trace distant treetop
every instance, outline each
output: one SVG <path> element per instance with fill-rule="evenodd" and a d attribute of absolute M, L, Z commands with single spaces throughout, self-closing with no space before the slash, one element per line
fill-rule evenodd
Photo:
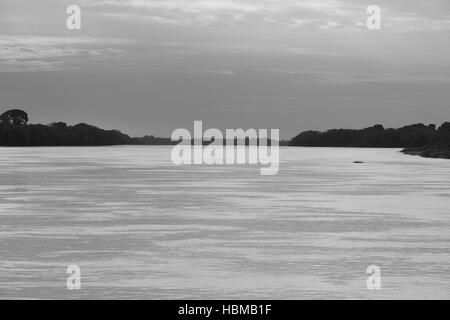
<path fill-rule="evenodd" d="M 0 122 L 3 123 L 8 123 L 12 125 L 27 125 L 28 120 L 28 116 L 26 112 L 22 110 L 17 109 L 13 109 L 8 111 L 7 111 L 0 115 Z"/>

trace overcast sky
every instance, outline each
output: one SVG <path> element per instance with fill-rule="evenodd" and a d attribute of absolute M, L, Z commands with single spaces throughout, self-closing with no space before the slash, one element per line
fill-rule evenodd
<path fill-rule="evenodd" d="M 64 121 L 70 124 L 86 122 L 105 128 L 116 128 L 133 135 L 153 134 L 168 137 L 174 129 L 180 127 L 192 129 L 194 120 L 203 120 L 205 128 L 280 128 L 281 138 L 289 138 L 304 130 L 349 127 L 358 128 L 380 123 L 390 127 L 419 122 L 439 124 L 450 119 L 450 0 L 442 0 L 205 0 L 0 0 L 0 110 L 20 107 L 28 112 L 32 123 Z M 82 10 L 82 30 L 66 31 L 66 7 L 72 4 L 80 5 Z M 372 32 L 366 28 L 367 6 L 373 4 L 380 6 L 382 11 L 382 30 Z"/>

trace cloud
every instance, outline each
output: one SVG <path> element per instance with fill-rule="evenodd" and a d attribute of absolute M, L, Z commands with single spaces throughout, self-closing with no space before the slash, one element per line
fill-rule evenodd
<path fill-rule="evenodd" d="M 392 29 L 401 32 L 409 32 L 432 31 L 450 31 L 450 17 L 447 19 L 434 19 L 432 20 L 424 18 L 419 17 L 415 15 L 410 15 L 406 14 L 401 16 L 387 18 L 386 23 L 384 23 L 385 28 Z"/>
<path fill-rule="evenodd" d="M 366 9 L 369 3 L 353 0 L 191 0 L 86 0 L 82 2 L 84 6 L 98 10 L 99 14 L 109 17 L 126 21 L 178 25 L 197 25 L 206 26 L 218 23 L 240 23 L 244 22 L 249 26 L 256 24 L 270 24 L 305 28 L 311 30 L 348 29 L 358 29 L 365 25 L 367 17 Z M 407 31 L 428 30 L 433 31 L 450 29 L 450 15 L 443 8 L 450 9 L 447 0 L 425 0 L 393 1 L 379 0 L 377 4 L 381 7 L 386 27 L 396 31 Z M 429 7 L 437 9 L 431 11 Z"/>
<path fill-rule="evenodd" d="M 132 22 L 164 24 L 167 25 L 207 25 L 215 21 L 216 17 L 209 15 L 204 15 L 198 16 L 191 18 L 179 18 L 169 17 L 154 15 L 146 15 L 131 13 L 119 13 L 101 13 L 100 15 L 104 17 L 119 20 Z"/>
<path fill-rule="evenodd" d="M 236 71 L 232 70 L 222 70 L 218 69 L 216 70 L 209 70 L 190 72 L 192 74 L 198 74 L 213 75 L 228 76 L 235 75 L 236 73 Z"/>
<path fill-rule="evenodd" d="M 162 1 L 154 0 L 85 0 L 82 5 L 91 8 L 96 8 L 101 15 L 123 20 L 147 22 L 180 25 L 208 25 L 216 23 L 224 23 L 241 22 L 261 24 L 271 23 L 297 27 L 297 22 L 303 19 L 312 19 L 323 20 L 325 26 L 334 26 L 339 24 L 334 21 L 330 21 L 330 17 L 350 15 L 353 9 L 336 0 L 308 1 L 280 0 L 166 0 Z"/>
<path fill-rule="evenodd" d="M 0 62 L 0 72 L 27 72 L 46 71 L 50 71 L 67 70 L 71 68 L 64 66 L 63 61 L 53 61 L 33 60 L 29 60 L 23 61 L 11 59 L 12 60 L 4 60 Z"/>
<path fill-rule="evenodd" d="M 45 71 L 91 66 L 97 63 L 102 66 L 102 58 L 121 56 L 121 61 L 116 59 L 117 65 L 131 66 L 140 64 L 157 65 L 162 63 L 192 61 L 194 54 L 212 63 L 227 55 L 229 59 L 251 55 L 261 58 L 261 63 L 271 61 L 277 57 L 296 56 L 305 54 L 324 55 L 334 54 L 383 58 L 388 56 L 386 48 L 391 48 L 394 54 L 403 55 L 407 52 L 411 59 L 423 60 L 426 53 L 417 46 L 409 45 L 407 37 L 397 38 L 396 33 L 418 33 L 416 39 L 427 40 L 417 32 L 445 32 L 450 30 L 450 6 L 448 0 L 405 0 L 401 1 L 377 0 L 382 9 L 383 31 L 368 34 L 365 29 L 367 4 L 357 0 L 79 0 L 83 15 L 83 29 L 78 33 L 85 36 L 74 36 L 64 29 L 64 5 L 58 14 L 50 14 L 47 6 L 53 1 L 47 1 L 39 15 L 43 16 L 37 23 L 43 28 L 22 23 L 29 20 L 26 12 L 25 16 L 10 14 L 23 22 L 9 22 L 5 33 L 12 30 L 22 35 L 0 35 L 0 64 L 3 69 L 17 68 L 21 70 L 37 70 L 31 61 L 42 61 L 46 63 Z M 229 65 L 217 65 L 210 69 L 225 70 L 234 63 L 230 60 Z M 119 37 L 133 38 L 133 43 Z M 0 25 L 5 18 L 0 14 Z M 432 57 L 438 56 L 438 52 L 433 52 Z M 396 38 L 389 38 L 393 33 Z"/>
<path fill-rule="evenodd" d="M 52 71 L 68 69 L 73 69 L 74 66 L 65 65 L 64 58 L 88 56 L 92 57 L 106 55 L 110 55 L 114 53 L 114 49 L 105 47 L 105 45 L 113 45 L 124 44 L 126 41 L 119 39 L 99 39 L 88 37 L 34 36 L 36 35 L 0 35 L 0 71 L 4 72 L 19 71 Z"/>

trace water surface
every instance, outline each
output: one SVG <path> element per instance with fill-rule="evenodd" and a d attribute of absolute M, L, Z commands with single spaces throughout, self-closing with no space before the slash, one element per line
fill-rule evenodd
<path fill-rule="evenodd" d="M 260 176 L 258 166 L 173 166 L 170 160 L 171 147 L 143 146 L 90 148 L 0 148 L 0 298 L 57 298 L 208 299 L 231 298 L 235 299 L 370 298 L 450 298 L 450 161 L 402 155 L 397 149 L 281 148 L 280 172 L 275 176 Z M 74 264 L 80 266 L 82 273 L 82 290 L 66 290 L 66 267 Z M 382 290 L 368 290 L 366 286 L 368 265 L 381 266 Z M 354 164 L 355 159 L 366 163 Z"/>

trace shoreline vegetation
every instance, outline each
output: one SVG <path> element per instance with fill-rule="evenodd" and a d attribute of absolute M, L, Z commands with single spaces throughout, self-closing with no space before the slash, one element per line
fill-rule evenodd
<path fill-rule="evenodd" d="M 406 154 L 425 157 L 450 159 L 450 122 L 445 122 L 438 128 L 435 124 L 425 125 L 421 123 L 406 126 L 396 129 L 390 128 L 386 129 L 379 124 L 372 127 L 361 129 L 333 129 L 322 132 L 318 131 L 305 131 L 288 141 L 284 140 L 279 141 L 279 146 L 306 147 L 344 147 L 405 148 L 401 151 Z M 0 115 L 0 146 L 14 147 L 63 146 L 102 146 L 125 145 L 174 145 L 180 143 L 169 138 L 162 138 L 153 136 L 131 137 L 117 130 L 105 130 L 92 125 L 83 123 L 71 126 L 63 122 L 57 122 L 46 125 L 38 124 L 27 124 L 28 116 L 23 110 L 10 110 Z M 205 145 L 212 143 L 204 141 Z"/>
<path fill-rule="evenodd" d="M 32 147 L 73 146 L 102 146 L 125 145 L 171 145 L 176 144 L 168 138 L 163 138 L 151 136 L 137 137 L 131 137 L 117 130 L 105 130 L 92 125 L 83 123 L 72 126 L 70 126 L 62 122 L 47 125 L 37 124 L 24 125 L 20 126 L 0 123 L 0 146 L 15 147 Z"/>
<path fill-rule="evenodd" d="M 421 123 L 405 126 L 397 129 L 391 128 L 386 129 L 381 125 L 376 125 L 372 127 L 361 129 L 334 129 L 323 132 L 315 131 L 305 131 L 293 138 L 290 142 L 289 146 L 328 147 L 355 147 L 378 148 L 403 148 L 402 152 L 406 154 L 432 158 L 443 158 L 450 159 L 450 122 L 445 122 L 438 128 L 435 124 L 425 125 Z"/>
<path fill-rule="evenodd" d="M 406 154 L 419 156 L 429 158 L 433 158 L 450 159 L 450 143 L 446 142 L 448 143 L 443 143 L 439 144 L 426 146 L 415 148 L 406 148 L 401 151 Z"/>

